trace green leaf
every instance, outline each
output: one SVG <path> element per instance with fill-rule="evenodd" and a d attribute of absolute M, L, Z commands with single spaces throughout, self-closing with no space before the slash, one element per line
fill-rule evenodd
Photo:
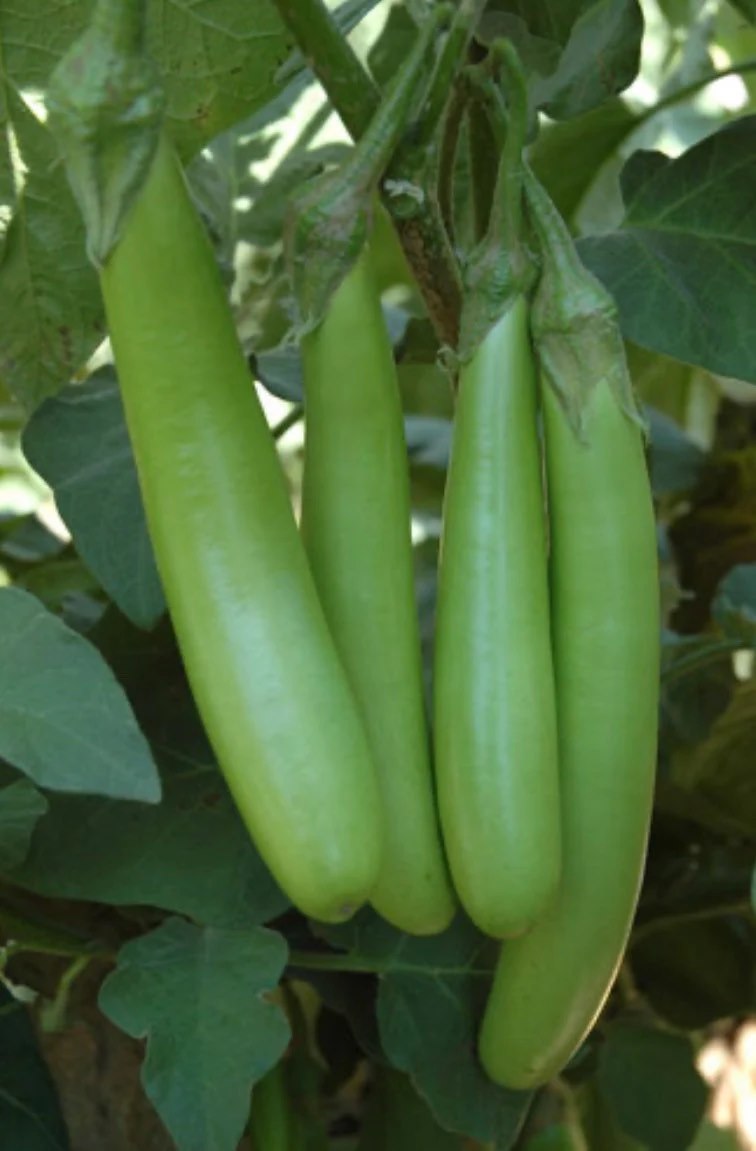
<path fill-rule="evenodd" d="M 671 780 L 684 790 L 701 796 L 731 832 L 753 838 L 756 834 L 756 777 L 753 770 L 754 733 L 756 729 L 756 679 L 737 684 L 730 706 L 714 723 L 706 739 L 687 751 L 681 749 L 674 753 Z"/>
<path fill-rule="evenodd" d="M 555 71 L 534 85 L 534 102 L 554 119 L 567 119 L 587 111 L 628 86 L 636 77 L 640 61 L 640 48 L 643 31 L 643 17 L 637 0 L 600 0 L 583 5 L 583 10 L 573 26 Z M 596 67 L 597 57 L 601 63 Z"/>
<path fill-rule="evenodd" d="M 0 380 L 30 409 L 72 377 L 103 336 L 102 308 L 96 275 L 85 254 L 83 223 L 58 157 L 58 148 L 32 101 L 45 89 L 55 64 L 86 26 L 91 12 L 91 0 L 70 0 L 62 7 L 58 0 L 26 0 L 22 5 L 3 5 L 0 14 L 0 47 L 4 84 L 0 119 L 10 132 L 0 132 L 0 205 L 10 205 L 10 222 L 0 221 L 0 239 L 5 231 L 0 257 Z M 292 41 L 269 0 L 253 0 L 241 7 L 238 0 L 214 0 L 211 20 L 198 5 L 177 5 L 165 0 L 148 0 L 148 49 L 158 64 L 165 85 L 170 129 L 184 157 L 197 153 L 208 140 L 273 99 L 277 89 L 276 73 L 288 53 Z M 13 156 L 7 144 L 13 138 Z"/>
<path fill-rule="evenodd" d="M 756 116 L 735 120 L 674 160 L 637 152 L 625 167 L 622 181 L 627 213 L 621 229 L 606 235 L 584 238 L 579 244 L 581 256 L 616 298 L 625 335 L 640 345 L 732 377 L 756 382 L 756 369 L 751 351 L 751 298 L 756 280 L 756 216 L 752 203 L 752 190 L 756 176 Z"/>
<path fill-rule="evenodd" d="M 0 873 L 6 872 L 21 864 L 27 855 L 34 830 L 40 818 L 48 809 L 47 801 L 28 779 L 19 779 L 0 787 Z"/>
<path fill-rule="evenodd" d="M 573 1124 L 559 1123 L 546 1128 L 527 1141 L 521 1151 L 587 1151 L 587 1145 L 580 1129 Z"/>
<path fill-rule="evenodd" d="M 571 0 L 533 5 L 526 0 L 496 0 L 486 11 L 486 39 L 506 34 L 513 42 L 526 66 L 535 74 L 531 84 L 531 102 L 554 119 L 565 119 L 583 114 L 628 86 L 637 75 L 643 26 L 641 9 L 636 0 Z"/>
<path fill-rule="evenodd" d="M 0 984 L 0 1144 L 8 1151 L 68 1151 L 69 1141 L 50 1074 L 39 1052 L 33 1028 L 24 1007 L 13 999 L 5 988 Z"/>
<path fill-rule="evenodd" d="M 348 950 L 350 958 L 367 961 L 380 969 L 377 1014 L 381 1041 L 387 1059 L 397 1069 L 408 1074 L 420 1095 L 425 1099 L 442 1128 L 508 1147 L 520 1128 L 531 1099 L 530 1093 L 508 1091 L 494 1086 L 483 1073 L 476 1059 L 478 1023 L 490 982 L 493 959 L 490 944 L 461 916 L 441 935 L 428 939 L 413 938 L 393 929 L 368 910 L 344 926 L 320 929 L 330 943 Z"/>
<path fill-rule="evenodd" d="M 273 881 L 252 844 L 218 772 L 201 762 L 171 761 L 163 757 L 163 801 L 156 806 L 80 797 L 49 795 L 50 811 L 38 824 L 29 856 L 12 874 L 13 882 L 44 895 L 116 904 L 144 904 L 179 912 L 205 923 L 222 925 L 253 924 L 268 920 L 285 909 L 288 903 Z"/>
<path fill-rule="evenodd" d="M 153 745 L 163 780 L 163 801 L 157 806 L 50 794 L 50 811 L 38 826 L 30 856 L 14 874 L 14 882 L 43 894 L 121 904 L 147 904 L 179 912 L 203 922 L 224 926 L 265 922 L 285 909 L 287 902 L 262 862 L 232 802 L 199 719 L 167 618 L 152 633 L 141 632 L 111 607 L 87 637 L 95 643 L 128 693 L 141 727 Z"/>
<path fill-rule="evenodd" d="M 96 276 L 85 255 L 83 227 L 77 205 L 65 179 L 51 135 L 9 83 L 4 84 L 8 118 L 17 145 L 17 163 L 22 163 L 26 174 L 19 190 L 3 202 L 11 205 L 11 216 L 0 261 L 0 311 L 4 318 L 0 334 L 0 381 L 28 408 L 32 408 L 72 376 L 102 337 L 101 302 Z M 12 22 L 6 5 L 0 15 L 0 35 L 12 36 Z M 34 25 L 24 9 L 14 9 L 24 15 L 23 24 Z M 57 25 L 58 4 L 49 24 Z"/>
<path fill-rule="evenodd" d="M 739 1141 L 735 1132 L 731 1129 L 718 1128 L 709 1122 L 704 1122 L 701 1126 L 694 1141 L 690 1146 L 689 1151 L 742 1151 L 742 1145 Z"/>
<path fill-rule="evenodd" d="M 544 184 L 557 207 L 566 220 L 572 221 L 584 198 L 599 176 L 603 166 L 616 156 L 621 146 L 638 124 L 638 117 L 621 98 L 606 100 L 598 107 L 568 121 L 551 123 L 542 129 L 529 154 L 529 161 L 535 173 Z"/>
<path fill-rule="evenodd" d="M 636 1024 L 618 1024 L 610 1029 L 599 1057 L 598 1080 L 601 1091 L 610 1102 L 623 1131 L 652 1151 L 687 1151 L 704 1114 L 708 1097 L 708 1089 L 695 1067 L 693 1046 L 686 1037 Z"/>
<path fill-rule="evenodd" d="M 452 425 L 451 421 L 443 417 L 427 415 L 407 415 L 404 420 L 407 448 L 412 466 L 432 467 L 443 470 L 447 469 L 451 451 Z"/>
<path fill-rule="evenodd" d="M 28 461 L 54 490 L 58 508 L 71 533 L 78 553 L 122 612 L 144 629 L 153 626 L 166 607 L 145 520 L 138 479 L 117 382 L 111 369 L 102 369 L 81 385 L 64 389 L 59 395 L 48 400 L 35 412 L 23 435 L 23 448 Z"/>
<path fill-rule="evenodd" d="M 132 1037 L 147 1040 L 147 1053 L 142 1072 L 143 1087 L 181 1151 L 235 1151 L 248 1117 L 251 1087 L 279 1060 L 290 1038 L 285 1014 L 265 996 L 276 987 L 286 962 L 286 944 L 280 935 L 262 928 L 229 930 L 197 927 L 178 919 L 169 919 L 154 931 L 125 945 L 120 951 L 117 970 L 106 979 L 99 994 L 99 1007 L 115 1024 Z"/>
<path fill-rule="evenodd" d="M 756 24 L 756 0 L 730 0 L 733 5 L 743 17 L 751 23 Z"/>
<path fill-rule="evenodd" d="M 406 1076 L 390 1069 L 379 1069 L 371 1092 L 357 1151 L 463 1151 L 460 1137 L 439 1128 L 426 1104 L 417 1093 Z"/>
<path fill-rule="evenodd" d="M 17 517 L 9 523 L 7 532 L 0 543 L 0 554 L 6 565 L 22 565 L 35 564 L 58 557 L 67 545 L 33 514 Z"/>
<path fill-rule="evenodd" d="M 715 1022 L 752 1011 L 756 1005 L 752 975 L 756 962 L 756 934 L 750 925 L 733 917 L 720 919 L 674 924 L 641 937 L 631 950 L 632 969 L 638 988 L 656 1011 L 673 1025 L 688 1030 L 699 1029 Z"/>
<path fill-rule="evenodd" d="M 586 1136 L 590 1151 L 649 1151 L 646 1147 L 622 1131 L 609 1101 L 601 1090 L 595 1076 L 581 1085 L 577 1093 L 581 1123 Z"/>
<path fill-rule="evenodd" d="M 294 403 L 303 403 L 303 385 L 301 359 L 298 349 L 287 346 L 262 353 L 255 357 L 255 374 L 262 384 L 276 397 Z"/>
<path fill-rule="evenodd" d="M 695 487 L 702 475 L 707 456 L 680 428 L 671 418 L 653 408 L 646 406 L 644 410 L 650 432 L 650 454 L 652 489 L 655 495 L 660 496 L 688 491 Z"/>
<path fill-rule="evenodd" d="M 729 644 L 723 645 L 720 637 L 712 633 L 697 635 L 680 635 L 666 630 L 662 638 L 662 675 L 661 730 L 662 763 L 665 768 L 675 749 L 679 747 L 686 749 L 705 740 L 717 719 L 724 715 L 731 701 L 735 683 L 732 667 L 732 650 Z"/>
<path fill-rule="evenodd" d="M 0 754 L 39 785 L 53 790 L 85 793 L 155 803 L 160 799 L 160 782 L 151 754 L 120 685 L 93 646 L 48 612 L 33 597 L 18 589 L 8 587 L 0 591 Z"/>
<path fill-rule="evenodd" d="M 712 604 L 712 616 L 727 637 L 742 641 L 743 646 L 756 649 L 756 564 L 742 564 L 734 567 L 720 584 Z"/>

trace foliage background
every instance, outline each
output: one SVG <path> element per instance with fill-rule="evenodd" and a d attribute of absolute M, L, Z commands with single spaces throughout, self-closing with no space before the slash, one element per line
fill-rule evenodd
<path fill-rule="evenodd" d="M 439 939 L 412 941 L 366 912 L 339 930 L 305 922 L 287 906 L 241 829 L 192 707 L 154 567 L 114 373 L 108 362 L 96 278 L 86 262 L 81 224 L 44 119 L 44 91 L 52 66 L 88 18 L 85 0 L 32 0 L 0 6 L 0 558 L 5 586 L 0 593 L 0 930 L 4 987 L 0 1011 L 0 1148 L 128 1148 L 234 1151 L 283 1053 L 288 1097 L 312 1148 L 588 1147 L 592 1151 L 709 1151 L 734 1145 L 703 1119 L 708 1093 L 696 1060 L 713 1035 L 722 1053 L 743 1045 L 742 1021 L 754 1012 L 754 927 L 750 892 L 756 830 L 756 680 L 756 390 L 753 296 L 756 277 L 756 12 L 748 0 L 534 3 L 491 0 L 480 34 L 511 34 L 533 73 L 533 101 L 549 113 L 531 150 L 533 164 L 580 238 L 581 255 L 617 296 L 633 376 L 651 425 L 650 464 L 658 510 L 665 618 L 659 783 L 647 878 L 627 962 L 601 1024 L 562 1080 L 534 1099 L 492 1088 L 474 1063 L 474 1033 L 492 962 L 491 946 L 461 918 Z M 239 326 L 297 499 L 302 447 L 301 388 L 280 239 L 286 197 L 308 176 L 343 154 L 348 138 L 270 4 L 232 0 L 186 5 L 150 0 L 149 42 L 165 78 L 171 122 L 231 291 Z M 381 279 L 399 366 L 411 466 L 418 601 L 429 668 L 438 535 L 453 404 L 434 335 L 385 215 L 377 219 Z M 410 5 L 348 0 L 335 15 L 381 84 L 411 39 Z M 462 152 L 455 185 L 458 245 L 471 243 L 468 170 Z"/>

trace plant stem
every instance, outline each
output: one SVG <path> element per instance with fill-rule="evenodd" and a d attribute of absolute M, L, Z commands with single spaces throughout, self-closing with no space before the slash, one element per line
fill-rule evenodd
<path fill-rule="evenodd" d="M 282 19 L 293 36 L 306 61 L 320 82 L 350 135 L 356 140 L 364 133 L 380 102 L 380 91 L 339 29 L 322 0 L 276 0 L 276 6 Z"/>
<path fill-rule="evenodd" d="M 493 57 L 502 67 L 507 99 L 507 128 L 499 164 L 491 217 L 491 227 L 509 252 L 514 251 L 518 244 L 522 217 L 522 183 L 523 175 L 522 158 L 527 132 L 528 103 L 525 77 L 517 53 L 507 40 L 494 41 L 491 51 Z"/>
<path fill-rule="evenodd" d="M 424 147 L 430 143 L 449 103 L 461 62 L 465 57 L 476 26 L 485 6 L 485 0 L 460 0 L 454 19 L 443 46 L 433 75 L 415 140 L 414 145 Z"/>
<path fill-rule="evenodd" d="M 734 65 L 720 71 L 714 71 L 670 93 L 655 104 L 650 106 L 639 113 L 636 122 L 633 126 L 633 131 L 642 124 L 656 115 L 667 110 L 677 104 L 685 101 L 716 81 L 734 75 L 741 75 L 756 71 L 756 59 L 750 59 Z"/>
<path fill-rule="evenodd" d="M 304 406 L 301 404 L 296 404 L 291 409 L 278 423 L 273 426 L 271 433 L 275 441 L 281 439 L 290 428 L 296 425 L 304 416 Z"/>
<path fill-rule="evenodd" d="M 395 955 L 384 959 L 368 959 L 354 956 L 344 953 L 318 952 L 291 950 L 288 966 L 293 969 L 332 971 L 376 975 L 396 973 L 403 971 L 434 976 L 470 976 L 490 978 L 492 973 L 490 967 L 473 967 L 469 966 L 433 968 L 419 964 L 397 962 Z"/>
<path fill-rule="evenodd" d="M 279 12 L 351 136 L 356 142 L 365 133 L 380 104 L 380 92 L 339 31 L 321 0 L 275 0 Z M 456 343 L 461 296 L 456 266 L 440 213 L 420 213 L 416 218 L 398 219 L 392 210 L 391 195 L 384 194 L 383 199 L 393 219 L 399 238 L 440 340 L 452 346 Z M 476 11 L 480 0 L 463 0 L 465 13 Z M 442 53 L 445 68 L 450 67 L 451 51 Z M 435 91 L 440 94 L 440 80 Z"/>
<path fill-rule="evenodd" d="M 674 661 L 662 670 L 661 678 L 664 686 L 702 668 L 716 663 L 744 647 L 743 641 L 739 641 L 732 639 L 709 645 L 699 651 L 695 651 Z"/>
<path fill-rule="evenodd" d="M 479 242 L 485 234 L 489 219 L 496 185 L 498 162 L 498 142 L 492 130 L 489 118 L 482 104 L 475 99 L 468 104 L 468 138 L 475 238 Z"/>
<path fill-rule="evenodd" d="M 665 915 L 648 921 L 637 926 L 632 935 L 630 947 L 654 934 L 690 923 L 703 922 L 732 915 L 753 915 L 753 910 L 749 899 L 741 899 L 696 909 Z"/>
<path fill-rule="evenodd" d="M 455 84 L 444 118 L 441 134 L 438 159 L 438 202 L 443 223 L 452 244 L 455 236 L 454 219 L 454 176 L 460 132 L 467 101 L 466 92 L 461 86 Z"/>

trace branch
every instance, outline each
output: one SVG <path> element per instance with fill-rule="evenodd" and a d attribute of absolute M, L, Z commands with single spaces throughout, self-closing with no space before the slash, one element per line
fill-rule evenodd
<path fill-rule="evenodd" d="M 320 82 L 350 135 L 356 140 L 364 133 L 380 102 L 380 91 L 339 29 L 322 0 L 275 0 L 279 14 L 294 38 L 307 63 Z"/>
<path fill-rule="evenodd" d="M 451 346 L 456 345 L 461 294 L 457 264 L 435 197 L 435 190 L 425 186 L 436 170 L 431 152 L 436 146 L 432 142 L 437 122 L 443 111 L 453 75 L 472 35 L 483 0 L 462 0 L 432 78 L 424 113 L 418 125 L 411 159 L 392 173 L 395 183 L 415 184 L 421 176 L 425 198 L 421 210 L 407 214 L 405 196 L 403 208 L 398 210 L 395 197 L 385 190 L 383 197 L 440 341 Z M 380 93 L 332 19 L 322 0 L 275 0 L 279 13 L 355 142 L 364 134 L 380 102 Z"/>
<path fill-rule="evenodd" d="M 740 899 L 732 901 L 680 912 L 666 914 L 639 924 L 633 932 L 630 943 L 630 948 L 653 934 L 691 923 L 703 922 L 734 915 L 753 915 L 753 909 L 749 899 Z"/>

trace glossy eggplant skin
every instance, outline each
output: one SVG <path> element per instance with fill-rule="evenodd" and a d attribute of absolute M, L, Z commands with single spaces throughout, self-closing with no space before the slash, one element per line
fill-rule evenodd
<path fill-rule="evenodd" d="M 415 935 L 435 934 L 449 925 L 455 907 L 445 863 L 436 809 L 423 692 L 419 629 L 414 590 L 408 463 L 398 379 L 367 246 L 332 298 L 323 322 L 301 341 L 306 411 L 306 435 L 302 501 L 302 532 L 320 598 L 367 731 L 381 787 L 386 835 L 383 865 L 370 901 L 381 914 L 399 929 Z"/>
<path fill-rule="evenodd" d="M 481 1061 L 492 1079 L 510 1088 L 533 1088 L 546 1082 L 561 1070 L 590 1030 L 606 999 L 624 953 L 641 883 L 652 806 L 656 753 L 659 667 L 659 596 L 655 521 L 640 428 L 623 410 L 606 382 L 596 385 L 584 410 L 582 435 L 576 434 L 553 390 L 543 388 L 543 406 L 551 533 L 551 583 L 563 820 L 564 867 L 559 899 L 530 933 L 503 946 L 479 1038 Z"/>
<path fill-rule="evenodd" d="M 145 183 L 124 224 L 122 235 L 101 271 L 101 285 L 148 524 L 173 623 L 197 706 L 235 802 L 261 853 L 281 887 L 305 914 L 324 921 L 341 921 L 367 900 L 376 882 L 381 862 L 383 829 L 377 781 L 364 729 L 321 608 L 296 526 L 280 464 L 240 346 L 213 254 L 170 144 L 163 137 Z"/>
<path fill-rule="evenodd" d="M 482 931 L 499 938 L 516 936 L 529 929 L 555 898 L 561 870 L 561 848 L 554 677 L 551 651 L 544 498 L 537 421 L 536 377 L 528 329 L 528 309 L 525 297 L 518 297 L 461 371 L 445 503 L 440 559 L 434 679 L 436 773 L 443 834 L 454 883 L 464 909 Z"/>

